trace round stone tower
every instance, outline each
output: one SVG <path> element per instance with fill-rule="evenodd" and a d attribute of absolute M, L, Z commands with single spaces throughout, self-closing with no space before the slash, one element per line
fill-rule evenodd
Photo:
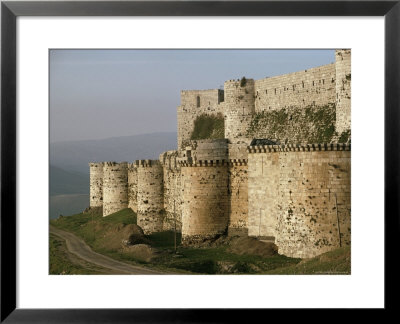
<path fill-rule="evenodd" d="M 163 169 L 159 160 L 139 160 L 137 163 L 137 179 L 138 183 L 137 196 L 137 223 L 143 230 L 146 235 L 151 233 L 163 231 L 164 208 L 163 189 Z"/>
<path fill-rule="evenodd" d="M 105 162 L 103 169 L 103 216 L 107 216 L 118 211 L 123 209 L 128 208 L 128 162 L 115 163 L 117 162 Z"/>
<path fill-rule="evenodd" d="M 99 163 L 89 163 L 90 171 L 90 207 L 102 207 L 103 205 L 103 163 L 101 162 Z"/>
<path fill-rule="evenodd" d="M 225 93 L 225 138 L 230 140 L 238 138 L 245 137 L 249 126 L 255 112 L 255 99 L 254 80 L 242 78 L 242 80 L 236 81 L 226 81 L 224 85 Z"/>
<path fill-rule="evenodd" d="M 228 172 L 228 166 L 226 162 L 213 160 L 203 160 L 193 164 L 185 162 L 181 162 L 181 169 L 182 183 L 184 183 L 182 213 L 182 240 L 183 244 L 187 244 L 214 238 L 218 235 L 226 233 L 229 221 Z"/>

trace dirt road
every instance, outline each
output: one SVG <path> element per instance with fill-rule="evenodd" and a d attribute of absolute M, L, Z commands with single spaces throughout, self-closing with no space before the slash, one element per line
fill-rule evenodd
<path fill-rule="evenodd" d="M 117 272 L 121 274 L 165 274 L 154 270 L 148 269 L 137 266 L 132 265 L 118 261 L 104 255 L 94 252 L 83 240 L 72 233 L 65 231 L 59 229 L 55 227 L 50 225 L 50 233 L 58 236 L 66 241 L 67 248 L 70 252 L 74 254 L 80 258 L 86 261 L 99 266 L 110 269 Z"/>

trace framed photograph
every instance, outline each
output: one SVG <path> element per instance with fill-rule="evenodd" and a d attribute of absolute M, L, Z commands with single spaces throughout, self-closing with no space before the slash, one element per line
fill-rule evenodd
<path fill-rule="evenodd" d="M 398 281 L 388 256 L 397 254 L 393 240 L 398 234 L 398 205 L 400 4 L 396 1 L 210 1 L 85 1 L 3 1 L 1 5 L 1 163 L 1 321 L 11 322 L 177 322 L 226 322 L 238 312 L 265 311 L 272 308 L 393 308 L 394 302 L 389 296 Z"/>

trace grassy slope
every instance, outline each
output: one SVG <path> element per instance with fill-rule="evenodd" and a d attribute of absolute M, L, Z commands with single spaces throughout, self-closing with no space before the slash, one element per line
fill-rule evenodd
<path fill-rule="evenodd" d="M 182 273 L 188 272 L 213 274 L 218 273 L 226 273 L 226 267 L 231 268 L 230 273 L 246 274 L 251 273 L 299 274 L 323 272 L 336 272 L 341 271 L 350 272 L 350 259 L 342 256 L 347 254 L 345 249 L 331 252 L 332 256 L 337 255 L 336 259 L 320 257 L 315 260 L 304 261 L 279 255 L 271 257 L 264 257 L 252 255 L 238 255 L 227 251 L 227 247 L 223 246 L 208 248 L 193 248 L 179 246 L 181 239 L 180 235 L 177 236 L 178 254 L 173 254 L 174 244 L 174 233 L 169 231 L 148 235 L 147 238 L 151 241 L 151 245 L 161 251 L 157 259 L 150 264 L 135 258 L 131 255 L 122 251 L 114 242 L 121 242 L 120 234 L 125 224 L 136 224 L 136 214 L 130 209 L 126 209 L 103 218 L 98 212 L 84 213 L 66 217 L 62 217 L 56 220 L 50 220 L 51 224 L 62 229 L 70 231 L 81 237 L 96 251 L 125 262 L 145 265 L 161 269 L 167 269 Z"/>
<path fill-rule="evenodd" d="M 72 274 L 107 274 L 103 270 L 96 266 L 88 263 L 83 260 L 78 260 L 78 258 L 71 255 L 68 251 L 66 247 L 65 241 L 58 237 L 54 235 L 50 234 L 49 247 L 50 245 L 50 255 L 49 274 L 63 274 L 67 275 Z"/>
<path fill-rule="evenodd" d="M 277 269 L 271 270 L 266 273 L 273 274 L 351 274 L 351 247 L 344 247 L 323 254 L 316 257 L 310 259 L 306 259 L 299 263 L 288 267 Z"/>

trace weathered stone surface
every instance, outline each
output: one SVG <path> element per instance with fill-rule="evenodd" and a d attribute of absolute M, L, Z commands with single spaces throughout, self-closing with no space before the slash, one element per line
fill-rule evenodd
<path fill-rule="evenodd" d="M 127 162 L 115 163 L 117 162 L 105 162 L 103 169 L 103 216 L 107 216 L 118 211 L 123 209 L 128 208 L 128 166 Z"/>
<path fill-rule="evenodd" d="M 306 258 L 315 256 L 341 246 L 350 245 L 351 178 L 350 159 L 351 154 L 349 145 L 322 147 L 276 148 L 269 151 L 267 147 L 257 149 L 249 154 L 249 235 L 264 238 L 274 238 L 280 253 L 288 256 Z"/>
<path fill-rule="evenodd" d="M 99 162 L 101 163 L 89 163 L 90 171 L 90 207 L 102 207 L 103 205 L 103 162 Z"/>
<path fill-rule="evenodd" d="M 124 163 L 90 163 L 90 208 L 103 207 L 103 216 L 127 207 L 137 211 L 139 224 L 146 234 L 175 228 L 182 233 L 184 243 L 214 242 L 220 235 L 249 235 L 278 245 L 280 254 L 298 257 L 310 257 L 327 251 L 337 246 L 350 244 L 350 146 L 324 143 L 329 142 L 335 143 L 341 138 L 346 144 L 351 142 L 350 102 L 351 98 L 351 50 L 336 50 L 334 63 L 288 74 L 256 80 L 248 79 L 226 81 L 223 89 L 181 91 L 181 104 L 177 109 L 178 127 L 178 150 L 165 152 L 160 155 L 159 160 L 140 160 L 128 165 Z M 215 140 L 190 140 L 195 119 L 202 114 L 214 115 L 224 114 L 225 139 Z M 253 138 L 267 138 L 280 144 L 249 146 Z"/>
<path fill-rule="evenodd" d="M 351 122 L 351 50 L 337 50 L 335 53 L 336 65 L 335 63 L 336 75 L 336 96 L 337 94 L 336 103 L 337 108 L 336 111 L 336 129 L 339 134 L 348 130 L 350 130 Z"/>
<path fill-rule="evenodd" d="M 135 212 L 137 212 L 137 196 L 138 184 L 137 165 L 134 163 L 129 163 L 128 166 L 128 207 L 132 209 Z"/>
<path fill-rule="evenodd" d="M 246 136 L 247 130 L 255 112 L 255 83 L 253 79 L 247 79 L 244 81 L 226 81 L 224 85 L 225 91 L 225 138 L 231 140 Z"/>
<path fill-rule="evenodd" d="M 227 231 L 229 214 L 228 191 L 228 165 L 226 165 L 212 167 L 202 166 L 186 166 L 181 168 L 182 176 L 182 180 L 184 188 L 183 195 L 182 226 L 182 240 L 201 240 L 205 238 L 212 238 Z"/>
<path fill-rule="evenodd" d="M 217 115 L 224 112 L 224 107 L 223 103 L 224 99 L 224 90 L 213 89 L 211 90 L 187 90 L 181 91 L 181 105 L 177 108 L 178 124 L 178 149 L 183 148 L 187 143 L 190 140 L 196 118 L 202 114 L 213 115 Z"/>
<path fill-rule="evenodd" d="M 138 179 L 137 202 L 138 206 L 137 221 L 138 225 L 142 228 L 145 234 L 147 234 L 162 231 L 163 227 L 164 208 L 163 191 L 163 169 L 159 160 L 141 160 L 138 162 L 137 173 Z"/>
<path fill-rule="evenodd" d="M 315 105 L 323 106 L 329 103 L 335 102 L 335 63 L 296 72 L 262 79 L 255 82 L 255 111 L 258 112 L 264 111 L 279 110 L 283 108 L 296 107 L 305 107 Z"/>

